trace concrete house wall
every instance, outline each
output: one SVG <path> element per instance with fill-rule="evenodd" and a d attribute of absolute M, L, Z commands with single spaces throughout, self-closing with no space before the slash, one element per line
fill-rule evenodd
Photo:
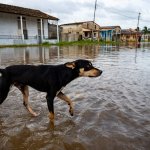
<path fill-rule="evenodd" d="M 49 34 L 48 21 L 53 20 L 55 20 L 57 24 L 56 32 L 57 34 L 58 22 L 59 18 L 54 17 L 44 13 L 39 10 L 37 10 L 26 8 L 15 6 L 3 4 L 0 3 L 0 45 L 4 45 L 23 44 L 37 44 L 45 42 L 55 43 L 58 41 L 58 37 L 56 37 L 56 39 L 51 40 L 48 35 Z"/>
<path fill-rule="evenodd" d="M 141 33 L 136 31 L 137 30 L 131 29 L 123 29 L 121 32 L 121 40 L 124 42 L 136 42 L 136 41 L 140 42 L 141 40 Z"/>
<path fill-rule="evenodd" d="M 121 27 L 119 26 L 103 26 L 105 27 L 101 27 L 100 34 L 101 38 L 103 39 L 101 40 L 108 41 L 120 41 L 121 31 Z"/>
<path fill-rule="evenodd" d="M 142 37 L 142 41 L 146 42 L 150 42 L 150 33 L 149 33 L 144 34 L 143 32 Z"/>
<path fill-rule="evenodd" d="M 18 29 L 18 19 L 16 18 L 20 17 L 19 15 L 3 13 L 0 13 L 0 43 L 1 45 L 10 44 L 38 44 L 39 42 L 37 22 L 37 18 L 34 17 L 24 16 L 26 20 L 26 26 L 28 37 L 28 39 L 24 39 L 22 42 L 21 31 L 22 30 Z M 48 40 L 48 20 L 44 19 L 43 20 L 43 31 L 44 29 L 43 38 L 43 42 Z"/>
<path fill-rule="evenodd" d="M 87 21 L 89 22 L 80 22 L 67 24 L 61 25 L 62 30 L 61 35 L 61 40 L 64 41 L 76 41 L 84 39 L 91 39 L 92 37 L 92 33 L 94 37 L 95 40 L 96 38 L 96 41 L 99 37 L 99 30 L 100 26 L 97 24 L 91 21 Z"/>

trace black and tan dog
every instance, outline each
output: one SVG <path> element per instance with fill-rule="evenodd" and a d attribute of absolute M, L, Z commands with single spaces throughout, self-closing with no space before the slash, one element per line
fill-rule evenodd
<path fill-rule="evenodd" d="M 69 104 L 70 108 L 69 111 L 71 116 L 72 114 L 73 116 L 73 106 L 71 100 L 65 95 L 61 92 L 62 88 L 64 87 L 70 82 L 78 77 L 97 77 L 101 75 L 102 71 L 96 68 L 94 68 L 91 62 L 87 60 L 80 60 L 82 59 L 60 65 L 41 65 L 37 66 L 29 65 L 17 65 L 9 66 L 4 69 L 0 69 L 0 105 L 5 100 L 8 94 L 10 87 L 10 86 L 14 85 L 15 86 L 22 92 L 23 96 L 23 104 L 32 115 L 37 116 L 37 114 L 33 111 L 28 102 L 28 98 L 29 94 L 28 87 L 29 86 L 39 91 L 46 92 L 47 94 L 46 98 L 49 111 L 49 117 L 52 122 L 54 121 L 54 108 L 53 103 L 55 96 L 65 101 Z"/>

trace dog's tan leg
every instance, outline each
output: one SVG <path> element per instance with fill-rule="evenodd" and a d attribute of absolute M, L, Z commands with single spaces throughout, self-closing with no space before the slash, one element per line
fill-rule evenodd
<path fill-rule="evenodd" d="M 28 102 L 29 95 L 29 91 L 28 86 L 24 86 L 25 87 L 21 88 L 21 91 L 23 95 L 23 100 L 24 102 L 23 103 L 24 105 L 30 113 L 34 116 L 38 116 L 38 114 L 34 112 Z"/>
<path fill-rule="evenodd" d="M 38 114 L 34 112 L 28 102 L 29 95 L 29 91 L 28 86 L 25 85 L 24 87 L 24 85 L 14 84 L 22 93 L 23 95 L 23 103 L 27 110 L 34 116 L 38 116 Z"/>
<path fill-rule="evenodd" d="M 57 96 L 59 98 L 67 102 L 70 107 L 69 112 L 72 117 L 73 115 L 73 105 L 72 101 L 64 94 L 65 93 L 59 92 Z"/>

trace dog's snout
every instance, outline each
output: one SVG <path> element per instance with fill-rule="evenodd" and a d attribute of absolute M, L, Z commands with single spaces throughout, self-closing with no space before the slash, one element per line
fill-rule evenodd
<path fill-rule="evenodd" d="M 98 69 L 97 76 L 100 76 L 101 75 L 103 71 Z"/>
<path fill-rule="evenodd" d="M 103 71 L 101 69 L 100 71 L 100 75 L 101 75 Z"/>

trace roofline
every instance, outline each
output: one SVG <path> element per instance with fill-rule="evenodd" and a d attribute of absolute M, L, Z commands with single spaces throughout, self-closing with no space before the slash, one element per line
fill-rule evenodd
<path fill-rule="evenodd" d="M 93 21 L 84 21 L 82 22 L 78 22 L 70 23 L 62 24 L 59 26 L 68 25 L 76 25 L 85 23 L 92 22 L 96 24 L 100 27 L 100 25 Z"/>
<path fill-rule="evenodd" d="M 117 25 L 118 26 L 103 26 L 99 27 L 102 29 L 113 29 L 119 27 L 121 30 L 121 26 Z"/>
<path fill-rule="evenodd" d="M 37 11 L 37 13 L 40 13 L 46 16 L 42 17 L 44 16 L 39 16 L 39 18 L 47 19 L 54 20 L 59 20 L 59 19 L 53 16 L 51 16 L 39 10 L 35 9 L 34 9 L 23 7 L 12 5 L 11 5 L 0 3 L 0 5 L 3 5 L 9 7 L 17 8 L 18 10 L 18 8 L 21 9 L 26 9 L 26 11 Z M 16 11 L 17 12 L 13 11 L 11 12 L 7 11 L 9 12 L 1 10 L 0 11 L 1 12 L 11 14 L 16 14 L 21 15 L 34 17 L 38 17 L 38 15 L 27 14 L 22 12 L 23 13 L 20 13 Z"/>

